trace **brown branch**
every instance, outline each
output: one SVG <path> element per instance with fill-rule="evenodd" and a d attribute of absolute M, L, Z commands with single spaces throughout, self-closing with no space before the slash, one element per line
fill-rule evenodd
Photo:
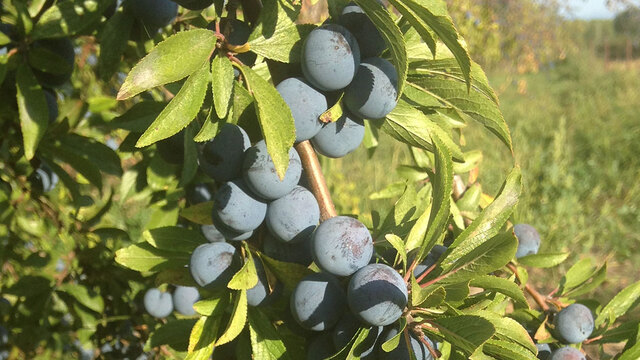
<path fill-rule="evenodd" d="M 328 188 L 317 156 L 310 142 L 306 140 L 294 146 L 300 156 L 304 170 L 311 188 L 311 191 L 318 201 L 320 209 L 321 221 L 327 220 L 333 217 L 338 216 Z"/>
<path fill-rule="evenodd" d="M 549 307 L 546 302 L 545 297 L 541 294 L 538 291 L 528 284 L 525 284 L 525 289 L 543 311 L 548 311 Z M 510 262 L 507 266 L 517 277 L 517 270 L 516 266 L 512 263 Z"/>

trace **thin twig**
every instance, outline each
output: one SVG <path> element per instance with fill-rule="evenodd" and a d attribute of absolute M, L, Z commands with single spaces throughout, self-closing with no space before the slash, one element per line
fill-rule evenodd
<path fill-rule="evenodd" d="M 333 217 L 338 216 L 328 188 L 317 156 L 310 142 L 307 139 L 294 146 L 300 156 L 303 168 L 309 182 L 311 189 L 310 189 L 318 201 L 320 209 L 321 221 L 327 220 Z"/>

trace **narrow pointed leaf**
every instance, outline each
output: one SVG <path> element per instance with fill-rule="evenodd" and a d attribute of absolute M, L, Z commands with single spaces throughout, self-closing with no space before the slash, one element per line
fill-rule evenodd
<path fill-rule="evenodd" d="M 458 235 L 449 249 L 443 256 L 442 266 L 446 269 L 450 269 L 452 264 L 484 242 L 498 234 L 501 228 L 507 220 L 513 211 L 520 195 L 522 187 L 522 177 L 520 169 L 516 166 L 508 176 L 498 197 L 486 208 L 482 212 L 460 235 Z"/>
<path fill-rule="evenodd" d="M 216 56 L 212 62 L 211 66 L 212 78 L 212 89 L 214 105 L 217 116 L 220 119 L 224 119 L 227 115 L 231 103 L 234 75 L 233 67 L 230 60 L 224 56 Z"/>
<path fill-rule="evenodd" d="M 242 290 L 237 293 L 235 305 L 231 319 L 225 331 L 216 342 L 216 346 L 222 345 L 230 342 L 236 338 L 241 333 L 244 328 L 247 321 L 247 297 L 246 290 Z"/>
<path fill-rule="evenodd" d="M 407 76 L 408 64 L 407 53 L 403 35 L 388 11 L 376 1 L 364 0 L 354 0 L 356 2 L 379 30 L 388 47 L 391 61 L 395 66 L 398 76 L 398 99 L 402 94 Z"/>
<path fill-rule="evenodd" d="M 195 117 L 202 106 L 210 79 L 209 66 L 205 64 L 188 78 L 178 93 L 162 111 L 146 131 L 145 131 L 136 144 L 136 147 L 144 147 L 152 144 L 160 140 L 165 139 L 176 134 L 186 127 Z"/>
<path fill-rule="evenodd" d="M 119 91 L 117 99 L 124 100 L 132 97 L 142 92 L 158 86 L 177 81 L 196 72 L 201 71 L 203 66 L 207 62 L 215 47 L 216 39 L 213 32 L 205 29 L 192 30 L 179 32 L 160 43 L 131 70 Z"/>
<path fill-rule="evenodd" d="M 143 232 L 143 238 L 151 245 L 158 249 L 180 252 L 184 252 L 190 254 L 200 245 L 207 242 L 203 235 L 198 231 L 176 226 L 169 226 L 157 228 Z"/>
<path fill-rule="evenodd" d="M 246 79 L 249 90 L 255 99 L 255 103 L 256 111 L 262 132 L 266 142 L 267 150 L 273 161 L 278 176 L 282 179 L 286 172 L 289 162 L 289 151 L 295 140 L 295 132 L 294 121 L 290 109 L 276 90 L 274 86 L 269 83 L 249 67 L 243 66 L 241 70 Z"/>
<path fill-rule="evenodd" d="M 429 119 L 428 116 L 401 99 L 393 110 L 387 117 L 382 127 L 384 131 L 396 139 L 410 145 L 415 146 L 430 151 L 434 151 L 431 134 L 437 134 L 438 138 L 444 142 L 450 150 L 456 160 L 463 161 L 463 154 L 460 148 L 446 132 L 436 124 Z"/>
<path fill-rule="evenodd" d="M 596 327 L 598 327 L 607 321 L 611 323 L 631 309 L 639 304 L 640 294 L 640 280 L 619 292 L 602 310 L 596 319 L 595 322 Z"/>
<path fill-rule="evenodd" d="M 23 140 L 25 157 L 29 160 L 32 159 L 38 146 L 46 131 L 48 124 L 48 109 L 44 93 L 29 66 L 25 64 L 21 64 L 18 68 L 16 77 L 17 101 Z"/>
<path fill-rule="evenodd" d="M 495 328 L 489 321 L 478 316 L 467 315 L 435 319 L 433 323 L 453 346 L 464 352 L 465 354 L 470 355 L 492 337 L 495 332 Z"/>

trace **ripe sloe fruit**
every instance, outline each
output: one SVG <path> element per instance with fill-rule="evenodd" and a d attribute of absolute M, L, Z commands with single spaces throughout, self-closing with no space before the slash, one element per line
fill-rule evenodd
<path fill-rule="evenodd" d="M 526 224 L 516 224 L 513 228 L 514 233 L 518 240 L 518 245 L 516 254 L 516 258 L 520 258 L 529 255 L 537 254 L 540 246 L 540 235 L 533 226 Z"/>
<path fill-rule="evenodd" d="M 590 336 L 594 329 L 594 320 L 591 310 L 582 304 L 574 303 L 563 309 L 557 314 L 556 320 L 556 328 L 565 341 L 573 344 L 582 342 Z"/>
<path fill-rule="evenodd" d="M 413 273 L 416 278 L 420 277 L 424 272 L 437 262 L 442 255 L 447 249 L 447 247 L 440 245 L 435 245 L 433 248 L 421 263 L 418 264 L 414 269 Z"/>
<path fill-rule="evenodd" d="M 68 65 L 69 71 L 64 73 L 53 73 L 45 72 L 35 69 L 32 71 L 40 83 L 45 87 L 54 88 L 61 86 L 67 82 L 71 77 L 75 60 L 75 55 L 74 46 L 70 38 L 53 38 L 51 39 L 44 39 L 35 41 L 32 45 L 32 48 L 42 48 L 57 55 Z"/>
<path fill-rule="evenodd" d="M 340 24 L 349 30 L 357 40 L 362 58 L 365 59 L 370 57 L 379 56 L 387 47 L 385 42 L 378 29 L 359 6 L 352 2 L 345 6 L 340 17 Z"/>
<path fill-rule="evenodd" d="M 245 233 L 235 231 L 228 228 L 218 217 L 214 212 L 212 219 L 214 224 L 214 225 L 223 238 L 228 241 L 240 241 L 249 239 L 253 235 L 254 231 L 243 232 Z"/>
<path fill-rule="evenodd" d="M 252 288 L 247 290 L 247 300 L 249 306 L 259 306 L 267 304 L 275 295 L 277 293 L 275 291 L 270 293 L 268 279 L 264 268 L 261 260 L 254 258 L 254 262 L 256 270 L 258 277 L 258 283 Z"/>
<path fill-rule="evenodd" d="M 389 352 L 385 352 L 380 346 L 378 353 L 380 360 L 407 360 L 411 359 L 404 335 L 400 335 L 402 336 L 397 347 L 393 350 Z M 434 360 L 426 345 L 421 342 L 412 331 L 409 331 L 410 342 L 413 353 L 414 353 L 416 360 Z M 398 334 L 398 330 L 394 328 L 391 328 L 384 333 L 380 340 L 381 345 Z M 424 336 L 424 339 L 435 349 L 434 344 L 428 337 Z"/>
<path fill-rule="evenodd" d="M 294 120 L 296 135 L 296 142 L 299 142 L 310 139 L 316 135 L 322 128 L 319 118 L 328 108 L 326 97 L 321 93 L 312 87 L 303 79 L 294 77 L 286 79 L 279 83 L 276 88 L 290 109 Z"/>
<path fill-rule="evenodd" d="M 368 324 L 376 326 L 386 326 L 396 321 L 402 314 L 408 300 L 408 291 L 405 283 L 402 277 L 395 269 L 383 264 L 371 264 L 364 267 L 358 271 L 352 276 L 348 286 L 347 297 L 351 311 L 363 321 Z"/>
<path fill-rule="evenodd" d="M 312 193 L 308 190 L 300 186 L 296 186 L 290 193 L 278 199 L 273 201 L 268 206 L 265 222 L 273 236 L 282 241 L 289 243 L 301 242 L 309 238 L 319 221 L 320 213 L 318 202 Z"/>
<path fill-rule="evenodd" d="M 300 281 L 292 293 L 291 297 L 290 306 L 293 317 L 303 328 L 315 331 L 323 331 L 331 328 L 337 323 L 344 311 L 345 305 L 345 295 L 337 279 L 332 275 L 325 273 L 315 273 L 307 276 Z"/>
<path fill-rule="evenodd" d="M 192 10 L 201 10 L 206 8 L 212 4 L 214 0 L 172 0 L 175 2 L 179 5 L 187 9 Z"/>
<path fill-rule="evenodd" d="M 263 250 L 266 255 L 276 260 L 300 264 L 300 265 L 307 266 L 311 264 L 313 260 L 311 253 L 311 236 L 301 242 L 292 244 L 284 243 L 276 239 L 268 233 L 263 240 Z"/>
<path fill-rule="evenodd" d="M 577 349 L 570 347 L 566 346 L 561 348 L 554 351 L 551 357 L 551 360 L 586 360 L 586 357 Z"/>
<path fill-rule="evenodd" d="M 550 347 L 549 344 L 543 343 L 537 343 L 536 346 L 538 353 L 537 358 L 541 360 L 550 360 L 552 352 Z"/>
<path fill-rule="evenodd" d="M 343 99 L 345 105 L 356 116 L 367 119 L 379 119 L 383 118 L 394 109 L 397 103 L 398 76 L 395 67 L 387 60 L 375 57 L 364 60 L 360 65 L 357 73 L 353 81 L 346 90 Z"/>
<path fill-rule="evenodd" d="M 212 243 L 217 242 L 222 242 L 226 241 L 222 233 L 217 229 L 215 225 L 202 225 L 201 227 L 201 231 L 202 233 L 208 241 Z"/>
<path fill-rule="evenodd" d="M 188 316 L 194 315 L 195 313 L 193 306 L 200 298 L 200 296 L 197 288 L 193 287 L 177 286 L 173 293 L 173 304 L 176 311 L 183 315 Z"/>
<path fill-rule="evenodd" d="M 142 24 L 142 25 L 148 29 L 156 29 L 164 27 L 172 23 L 177 15 L 178 8 L 178 4 L 170 0 L 135 0 L 129 2 L 133 14 Z"/>
<path fill-rule="evenodd" d="M 224 183 L 215 194 L 213 214 L 215 219 L 220 221 L 224 226 L 233 231 L 239 233 L 244 233 L 252 231 L 258 227 L 263 221 L 265 217 L 267 208 L 267 204 L 253 195 L 242 180 L 237 180 Z M 219 231 L 222 228 L 218 226 Z"/>
<path fill-rule="evenodd" d="M 302 166 L 300 158 L 296 150 L 292 147 L 289 151 L 289 164 L 283 180 L 281 181 L 276 173 L 275 166 L 271 157 L 268 153 L 265 141 L 263 139 L 247 150 L 243 167 L 244 179 L 248 187 L 257 195 L 262 198 L 269 200 L 275 200 L 289 193 L 297 184 L 301 176 Z"/>
<path fill-rule="evenodd" d="M 214 243 L 203 244 L 198 246 L 191 255 L 189 267 L 192 276 L 197 284 L 208 289 L 223 288 L 233 276 L 239 267 L 239 259 L 236 255 L 236 249 L 231 245 L 225 242 L 218 242 Z"/>
<path fill-rule="evenodd" d="M 233 124 L 225 123 L 221 128 L 219 133 L 210 141 L 205 144 L 199 158 L 200 167 L 206 174 L 215 180 L 220 182 L 229 181 L 240 177 L 242 173 L 242 168 L 245 152 L 251 145 L 250 140 L 246 132 L 240 127 Z"/>
<path fill-rule="evenodd" d="M 336 352 L 333 349 L 333 344 L 329 333 L 321 333 L 312 340 L 309 344 L 307 348 L 307 353 L 306 360 L 324 360 L 332 356 Z"/>
<path fill-rule="evenodd" d="M 53 123 L 57 119 L 59 112 L 58 107 L 57 98 L 54 91 L 52 90 L 47 89 L 43 89 L 47 105 L 49 117 L 49 123 Z"/>
<path fill-rule="evenodd" d="M 151 288 L 145 293 L 144 298 L 144 305 L 147 312 L 151 315 L 157 318 L 163 318 L 169 316 L 173 310 L 173 303 L 171 294 L 166 292 L 162 292 L 156 288 Z"/>
<path fill-rule="evenodd" d="M 230 45 L 241 46 L 247 43 L 252 31 L 248 24 L 240 20 L 228 18 L 221 19 L 220 25 L 221 31 L 224 35 L 226 40 Z M 243 63 L 249 66 L 254 66 L 257 56 L 254 52 L 245 52 L 243 53 L 239 53 L 235 56 Z"/>
<path fill-rule="evenodd" d="M 360 50 L 356 39 L 345 27 L 335 24 L 325 24 L 311 31 L 303 43 L 302 60 L 302 70 L 306 79 L 317 88 L 324 91 L 332 91 L 344 88 L 350 84 L 354 78 L 360 62 Z"/>
<path fill-rule="evenodd" d="M 312 253 L 315 261 L 318 266 L 325 271 L 338 276 L 349 276 L 368 264 L 373 254 L 373 243 L 370 232 L 360 221 L 346 216 L 338 216 L 325 221 L 318 226 L 313 234 L 312 245 Z"/>
<path fill-rule="evenodd" d="M 311 141 L 317 152 L 325 156 L 333 158 L 340 158 L 352 152 L 358 148 L 364 137 L 365 133 L 365 129 L 363 121 L 349 114 L 346 114 L 336 121 L 325 124 L 317 135 L 313 137 Z"/>

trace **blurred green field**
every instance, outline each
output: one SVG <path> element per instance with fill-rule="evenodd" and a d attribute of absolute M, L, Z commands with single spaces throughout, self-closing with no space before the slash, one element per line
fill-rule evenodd
<path fill-rule="evenodd" d="M 637 271 L 629 271 L 640 258 L 640 182 L 638 178 L 640 167 L 640 70 L 606 69 L 604 64 L 592 58 L 573 58 L 534 74 L 518 75 L 496 72 L 489 74 L 493 87 L 499 92 L 502 110 L 512 132 L 516 161 L 522 168 L 524 180 L 524 193 L 514 217 L 515 221 L 529 223 L 538 228 L 544 240 L 541 252 L 569 251 L 575 255 L 566 264 L 571 265 L 578 257 L 593 256 L 599 264 L 610 255 L 609 273 L 612 277 L 601 296 L 607 296 L 637 278 Z M 325 168 L 334 197 L 342 212 L 368 214 L 372 209 L 383 213 L 391 207 L 391 201 L 370 201 L 366 195 L 402 178 L 392 170 L 399 164 L 411 162 L 407 149 L 383 137 L 373 157 L 369 158 L 365 149 L 359 149 L 356 153 L 341 160 L 325 161 Z M 513 160 L 508 151 L 494 136 L 478 125 L 470 123 L 464 133 L 467 143 L 466 149 L 482 149 L 484 156 L 479 178 L 486 192 L 495 196 Z"/>

